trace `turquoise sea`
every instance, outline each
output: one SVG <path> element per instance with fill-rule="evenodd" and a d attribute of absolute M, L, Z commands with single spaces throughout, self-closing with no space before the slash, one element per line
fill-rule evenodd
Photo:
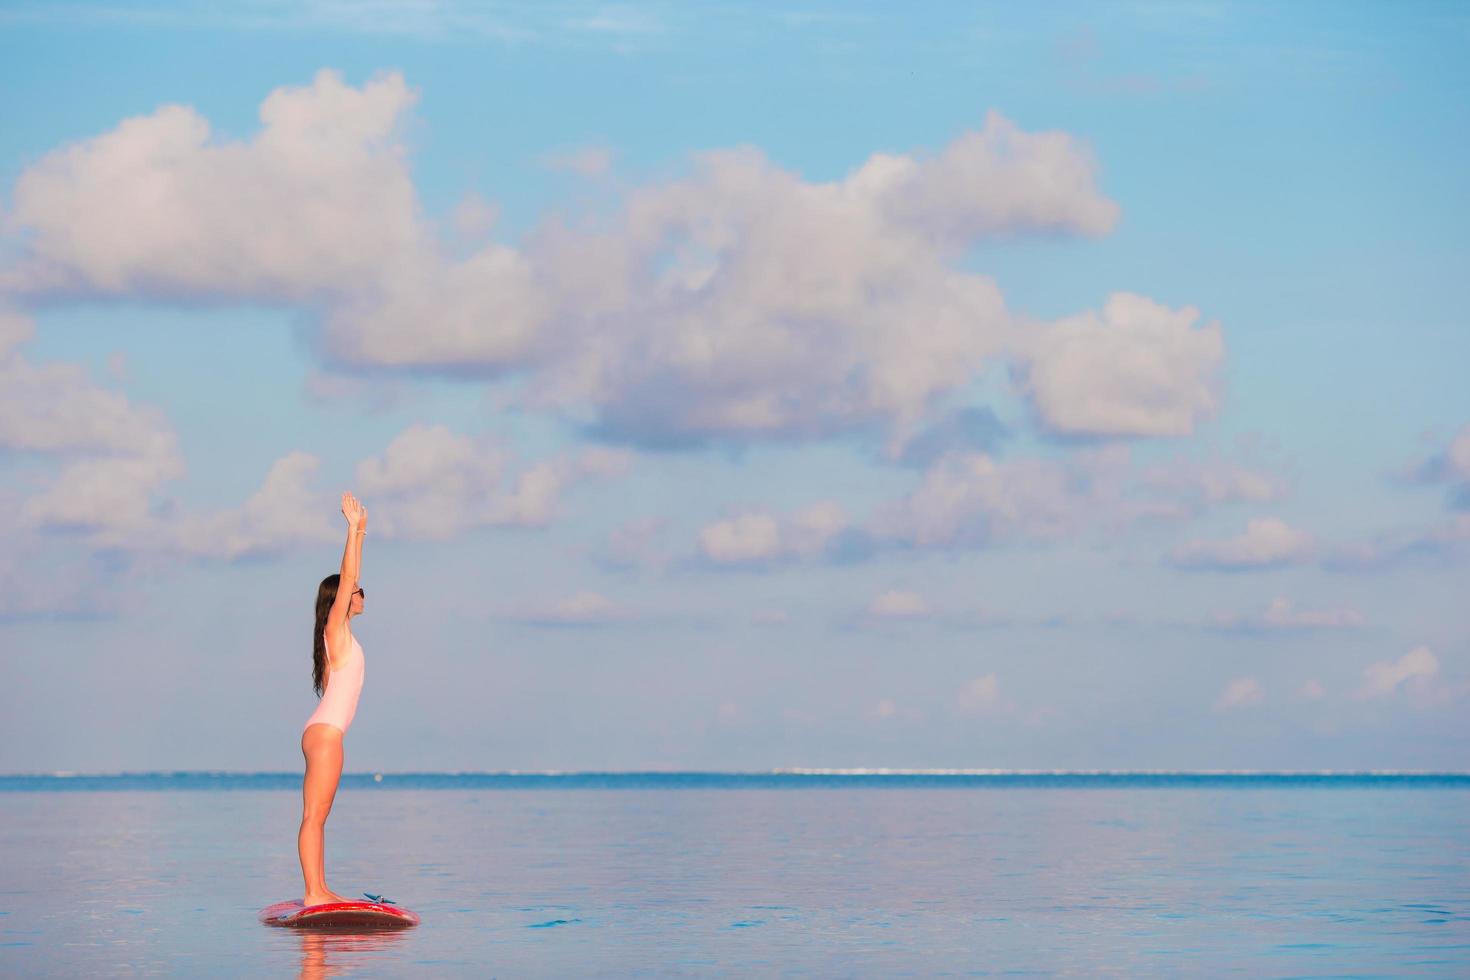
<path fill-rule="evenodd" d="M 421 927 L 398 933 L 327 933 L 266 928 L 254 919 L 260 907 L 301 894 L 295 851 L 301 775 L 202 773 L 0 776 L 0 977 L 160 976 L 197 977 L 943 976 L 1470 977 L 1470 774 L 987 773 L 782 772 L 778 773 L 650 773 L 348 774 L 326 829 L 329 885 L 340 893 L 381 892 L 422 915 Z"/>

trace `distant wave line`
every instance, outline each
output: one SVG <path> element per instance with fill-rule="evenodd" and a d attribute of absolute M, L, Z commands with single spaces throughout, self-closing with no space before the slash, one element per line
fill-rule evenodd
<path fill-rule="evenodd" d="M 449 777 L 514 777 L 593 778 L 658 777 L 742 778 L 780 776 L 940 777 L 944 776 L 1101 777 L 1262 777 L 1279 778 L 1302 777 L 1393 777 L 1397 776 L 1470 778 L 1470 770 L 1342 769 L 1292 770 L 1240 769 L 1009 769 L 987 768 L 820 768 L 794 767 L 762 770 L 665 770 L 661 769 L 589 770 L 537 769 L 414 771 L 368 771 L 343 774 L 358 778 Z M 215 777 L 234 778 L 251 777 L 260 778 L 299 777 L 299 772 L 232 770 L 164 770 L 89 772 L 60 770 L 48 772 L 0 773 L 0 779 L 25 778 L 77 779 Z"/>

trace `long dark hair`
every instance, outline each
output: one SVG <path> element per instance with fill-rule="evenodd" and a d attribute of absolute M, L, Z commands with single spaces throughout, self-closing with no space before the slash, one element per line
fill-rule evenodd
<path fill-rule="evenodd" d="M 316 601 L 315 624 L 313 643 L 313 674 L 314 690 L 319 698 L 324 693 L 324 678 L 326 670 L 327 654 L 324 637 L 324 631 L 330 611 L 335 601 L 340 581 L 340 574 L 334 573 L 323 579 L 319 587 Z"/>

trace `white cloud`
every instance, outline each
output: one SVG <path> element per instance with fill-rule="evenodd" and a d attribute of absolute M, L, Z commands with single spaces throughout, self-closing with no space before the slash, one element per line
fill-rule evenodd
<path fill-rule="evenodd" d="M 963 711 L 979 711 L 994 707 L 999 701 L 999 688 L 997 676 L 991 673 L 973 679 L 965 684 L 958 693 L 958 703 Z"/>
<path fill-rule="evenodd" d="M 345 526 L 339 516 L 334 520 L 335 505 L 331 494 L 312 488 L 320 464 L 318 458 L 297 450 L 273 462 L 260 487 L 241 506 L 210 514 L 186 515 L 178 520 L 171 541 L 180 552 L 193 556 L 231 561 L 242 558 L 280 555 L 301 548 L 338 541 L 345 536 Z"/>
<path fill-rule="evenodd" d="M 295 450 L 272 463 L 260 488 L 239 506 L 208 513 L 189 513 L 160 495 L 164 485 L 185 475 L 174 437 L 158 417 L 135 411 L 122 397 L 94 391 L 68 373 L 74 384 L 53 389 L 54 394 L 106 406 L 112 413 L 104 425 L 102 412 L 52 419 L 31 402 L 26 411 L 43 421 L 27 434 L 23 448 L 91 450 L 65 463 L 49 486 L 23 502 L 18 510 L 24 522 L 34 527 L 88 532 L 91 547 L 225 560 L 278 555 L 340 538 L 334 495 L 316 487 L 319 459 Z M 593 447 L 512 470 L 511 454 L 485 441 L 455 434 L 441 426 L 413 426 L 396 436 L 381 455 L 358 463 L 353 487 L 370 506 L 372 532 L 387 538 L 443 539 L 470 528 L 489 525 L 543 526 L 555 519 L 563 492 L 579 483 L 616 476 L 628 468 L 629 452 Z M 4 432 L 4 403 L 0 400 L 0 437 Z M 100 454 L 111 444 L 120 453 Z"/>
<path fill-rule="evenodd" d="M 982 238 L 1110 232 L 1120 211 L 1098 188 L 1087 147 L 1063 132 L 1025 132 L 997 113 L 935 154 L 875 154 L 839 181 L 806 181 L 749 148 L 699 153 L 687 178 L 633 188 L 612 217 L 547 221 L 519 248 L 491 242 L 453 256 L 426 218 L 412 182 L 402 129 L 417 96 L 395 72 L 355 88 L 325 69 L 308 86 L 277 88 L 261 104 L 261 130 L 247 141 L 220 140 L 194 109 L 170 105 L 44 157 L 21 173 L 6 226 L 22 257 L 0 276 L 22 295 L 87 293 L 177 299 L 262 301 L 297 306 L 316 319 L 315 350 L 330 365 L 484 378 L 522 372 L 521 404 L 573 417 L 614 440 L 653 444 L 819 438 L 858 430 L 886 433 L 891 455 L 986 364 L 1017 355 L 1030 364 L 1032 390 L 1046 421 L 1063 432 L 1179 434 L 1213 410 L 1212 373 L 1221 353 L 1218 327 L 1193 328 L 1194 314 L 1123 293 L 1110 299 L 1101 317 L 1087 312 L 1019 339 L 994 281 L 960 268 L 962 253 Z M 494 204 L 470 196 L 450 221 L 460 239 L 482 237 L 496 216 Z M 586 173 L 606 168 L 605 155 L 586 151 L 570 163 Z"/>
<path fill-rule="evenodd" d="M 1325 557 L 1324 565 L 1334 571 L 1378 571 L 1416 560 L 1438 563 L 1454 561 L 1470 551 L 1470 511 L 1451 514 L 1426 527 L 1407 530 L 1402 529 L 1378 534 L 1369 541 L 1336 548 Z"/>
<path fill-rule="evenodd" d="M 162 484 L 181 477 L 185 471 L 175 432 L 163 413 L 151 407 L 135 405 L 124 395 L 94 384 L 84 366 L 67 362 L 31 363 L 18 348 L 34 332 L 29 316 L 0 312 L 0 451 L 35 454 L 60 460 L 60 469 L 43 490 L 23 501 L 18 509 L 24 524 L 39 528 L 89 532 L 93 545 L 111 546 L 149 524 L 152 496 Z"/>
<path fill-rule="evenodd" d="M 1229 463 L 1194 460 L 1168 460 L 1141 468 L 1134 464 L 1129 446 L 1115 444 L 1051 457 L 1005 459 L 978 452 L 955 451 L 939 457 L 923 471 L 916 487 L 903 496 L 880 503 L 866 521 L 847 521 L 838 505 L 829 501 L 787 519 L 765 510 L 752 510 L 707 526 L 698 545 L 702 556 L 725 564 L 766 562 L 797 557 L 836 557 L 839 542 L 844 558 L 858 558 L 889 548 L 936 550 L 989 547 L 1003 542 L 1060 540 L 1084 534 L 1111 535 L 1147 520 L 1174 520 L 1194 516 L 1220 504 L 1283 492 L 1275 476 Z"/>
<path fill-rule="evenodd" d="M 1181 568 L 1230 570 L 1277 567 L 1303 560 L 1311 550 L 1312 540 L 1310 535 L 1276 518 L 1250 520 L 1244 533 L 1238 537 L 1220 540 L 1193 540 L 1176 549 L 1170 556 L 1172 562 Z"/>
<path fill-rule="evenodd" d="M 898 712 L 898 708 L 893 700 L 884 698 L 880 700 L 873 708 L 873 716 L 880 720 L 885 720 L 894 716 Z"/>
<path fill-rule="evenodd" d="M 1447 507 L 1462 512 L 1470 512 L 1470 424 L 1466 424 L 1455 433 L 1444 448 L 1431 454 L 1412 467 L 1411 478 L 1417 482 L 1448 484 Z"/>
<path fill-rule="evenodd" d="M 602 594 L 589 591 L 582 591 L 548 604 L 523 604 L 505 611 L 500 618 L 529 625 L 552 626 L 579 626 L 604 625 L 628 621 L 636 617 Z"/>
<path fill-rule="evenodd" d="M 1215 710 L 1220 711 L 1258 705 L 1264 700 L 1264 691 L 1261 685 L 1255 678 L 1245 677 L 1230 681 L 1215 702 Z"/>
<path fill-rule="evenodd" d="M 261 130 L 248 141 L 220 141 L 196 110 L 174 104 L 47 155 L 20 174 L 6 228 L 25 245 L 3 278 L 20 294 L 75 293 L 289 303 L 322 315 L 317 350 L 330 361 L 354 366 L 487 374 L 532 367 L 529 403 L 568 412 L 589 412 L 604 429 L 636 441 L 813 436 L 875 426 L 902 429 L 925 415 L 934 399 L 966 382 L 985 359 L 1004 350 L 1010 325 L 994 282 L 950 266 L 957 249 L 982 236 L 1036 233 L 1102 234 L 1116 221 L 1117 207 L 1097 192 L 1086 149 L 1064 133 L 1024 133 L 996 113 L 934 157 L 878 155 L 837 183 L 806 182 L 747 148 L 701 154 L 689 178 L 633 190 L 610 228 L 545 226 L 525 252 L 492 242 L 458 260 L 446 255 L 415 194 L 400 129 L 417 97 L 396 72 L 353 88 L 325 69 L 307 86 L 275 89 L 261 105 Z M 482 230 L 489 205 L 481 202 L 461 221 Z"/>
<path fill-rule="evenodd" d="M 548 155 L 543 158 L 544 165 L 550 170 L 567 172 L 586 178 L 600 177 L 608 173 L 612 168 L 614 155 L 610 148 L 599 146 L 586 146 Z"/>
<path fill-rule="evenodd" d="M 451 374 L 488 376 L 519 366 L 535 355 L 542 323 L 550 309 L 528 260 L 512 248 L 490 242 L 467 258 L 451 262 L 429 254 L 415 255 L 381 270 L 372 284 L 363 286 L 331 307 L 323 321 L 319 341 L 320 352 L 330 361 L 358 368 L 439 369 Z"/>
<path fill-rule="evenodd" d="M 601 233 L 546 227 L 532 253 L 562 308 L 557 316 L 558 352 L 537 376 L 528 401 L 543 408 L 590 412 L 606 430 L 636 441 L 676 443 L 709 439 L 805 438 L 917 421 L 934 398 L 966 382 L 986 358 L 1002 351 L 1009 325 L 999 292 L 988 278 L 955 271 L 917 230 L 895 226 L 881 213 L 873 190 L 852 177 L 839 184 L 807 183 L 773 165 L 753 149 L 699 155 L 693 177 L 639 189 L 630 194 L 613 228 Z"/>
<path fill-rule="evenodd" d="M 155 408 L 135 406 L 126 396 L 94 384 L 83 365 L 66 362 L 33 363 L 15 349 L 7 353 L 0 352 L 0 450 L 53 454 L 76 454 L 89 453 L 156 458 L 176 454 L 176 436 L 164 415 Z M 25 338 L 28 318 L 0 316 L 0 334 L 10 322 L 11 337 Z"/>
<path fill-rule="evenodd" d="M 962 247 L 982 237 L 1030 232 L 1104 235 L 1113 229 L 1121 212 L 1116 203 L 1097 193 L 1094 161 L 1085 146 L 1064 132 L 1026 133 L 999 113 L 991 110 L 981 131 L 964 133 L 933 158 L 876 154 L 851 179 L 852 184 L 874 193 L 888 217 L 896 225 L 915 228 L 952 247 Z"/>
<path fill-rule="evenodd" d="M 1211 506 L 1235 502 L 1267 502 L 1279 500 L 1286 496 L 1288 488 L 1284 480 L 1276 474 L 1265 470 L 1222 460 L 1197 460 L 1180 458 L 1146 466 L 1138 480 L 1142 487 L 1159 496 L 1161 509 L 1180 516 L 1199 512 Z"/>
<path fill-rule="evenodd" d="M 1445 452 L 1445 462 L 1446 468 L 1454 479 L 1465 482 L 1470 482 L 1470 423 L 1460 429 Z"/>
<path fill-rule="evenodd" d="M 1109 298 L 1100 316 L 1090 311 L 1039 328 L 1024 346 L 1029 357 L 1026 387 L 1045 426 L 1064 434 L 1115 436 L 1178 436 L 1193 433 L 1196 423 L 1215 414 L 1219 401 L 1217 374 L 1226 352 L 1218 323 L 1195 327 L 1199 312 L 1190 306 L 1174 311 L 1144 296 L 1117 292 Z"/>
<path fill-rule="evenodd" d="M 153 525 L 150 506 L 153 496 L 163 484 L 184 476 L 184 463 L 176 453 L 166 453 L 152 456 L 126 457 L 94 457 L 66 464 L 49 487 L 25 502 L 24 514 L 27 521 L 37 527 L 92 532 L 91 544 L 98 547 L 126 547 L 147 537 Z"/>
<path fill-rule="evenodd" d="M 1218 628 L 1254 631 L 1279 631 L 1325 629 L 1352 629 L 1364 626 L 1367 620 L 1358 610 L 1347 608 L 1300 609 L 1291 601 L 1283 597 L 1276 597 L 1259 613 L 1245 614 L 1218 613 L 1213 622 Z"/>
<path fill-rule="evenodd" d="M 1427 646 L 1418 646 L 1396 661 L 1374 663 L 1365 668 L 1363 684 L 1354 695 L 1355 700 L 1375 699 L 1387 697 L 1406 687 L 1415 687 L 1422 691 L 1439 673 L 1439 662 Z"/>
<path fill-rule="evenodd" d="M 881 618 L 921 618 L 929 615 L 931 611 L 924 598 L 916 593 L 896 590 L 889 590 L 875 597 L 868 605 L 867 612 L 869 616 Z"/>
<path fill-rule="evenodd" d="M 490 525 L 543 526 L 555 517 L 562 493 L 571 486 L 589 479 L 615 476 L 625 470 L 631 457 L 626 452 L 595 448 L 534 464 L 513 476 L 509 474 L 511 455 L 488 439 L 456 434 L 444 426 L 413 425 L 395 437 L 381 455 L 360 462 L 353 482 L 363 499 L 376 502 L 371 515 L 385 537 L 444 540 L 471 528 Z"/>
<path fill-rule="evenodd" d="M 870 526 L 876 538 L 921 548 L 980 546 L 1011 537 L 1054 539 L 1086 527 L 1123 519 L 1118 492 L 1127 454 L 1111 450 L 1085 453 L 1059 460 L 1045 459 L 998 460 L 984 453 L 951 453 L 926 470 L 919 486 L 901 499 L 880 506 Z"/>
<path fill-rule="evenodd" d="M 358 89 L 344 84 L 337 73 L 323 69 L 308 87 L 276 89 L 260 106 L 261 132 L 249 143 L 213 140 L 209 123 L 189 106 L 166 105 L 149 115 L 126 119 L 109 133 L 53 151 L 26 169 L 16 181 L 8 227 L 26 234 L 27 258 L 8 277 L 18 291 L 61 290 L 122 294 L 301 299 L 359 287 L 426 249 L 425 229 L 417 215 L 417 199 L 396 130 L 415 97 L 398 74 L 383 75 Z"/>
<path fill-rule="evenodd" d="M 669 525 L 666 519 L 659 517 L 645 517 L 626 522 L 613 529 L 609 534 L 606 544 L 594 557 L 598 562 L 613 568 L 651 567 L 660 568 L 668 564 L 673 556 L 663 545 L 662 539 Z"/>
<path fill-rule="evenodd" d="M 700 549 L 704 556 L 716 562 L 733 563 L 770 560 L 782 553 L 779 527 L 775 517 L 766 513 L 746 513 L 711 524 L 700 531 Z"/>
<path fill-rule="evenodd" d="M 34 320 L 29 316 L 0 306 L 0 359 L 8 356 L 15 348 L 28 341 L 34 336 Z M 0 385 L 0 391 L 4 391 L 9 385 Z"/>
<path fill-rule="evenodd" d="M 452 215 L 452 225 L 457 236 L 462 240 L 476 240 L 488 235 L 500 218 L 500 209 L 498 205 L 485 199 L 477 193 L 471 192 L 465 195 L 456 206 Z"/>
<path fill-rule="evenodd" d="M 326 358 L 350 365 L 496 370 L 518 363 L 529 354 L 544 307 L 525 259 L 514 250 L 492 243 L 461 259 L 449 259 L 422 213 L 399 130 L 416 97 L 398 73 L 385 74 L 355 89 L 335 72 L 323 69 L 308 87 L 279 87 L 260 106 L 261 131 L 247 143 L 215 140 L 208 122 L 190 107 L 173 105 L 125 121 L 109 133 L 51 152 L 20 175 L 6 229 L 24 241 L 24 256 L 0 278 L 16 294 L 85 293 L 177 299 L 235 299 L 301 305 L 325 318 L 316 344 Z M 487 203 L 460 215 L 461 221 L 484 227 Z"/>
<path fill-rule="evenodd" d="M 1415 475 L 1424 482 L 1454 482 L 1470 484 L 1470 424 L 1466 424 L 1457 431 L 1443 450 L 1434 453 L 1415 466 Z"/>
<path fill-rule="evenodd" d="M 780 518 L 765 511 L 751 511 L 714 522 L 701 530 L 699 537 L 699 553 L 706 560 L 725 565 L 760 563 L 782 560 L 812 559 L 821 556 L 836 537 L 848 527 L 848 520 L 839 504 L 823 500 L 797 512 L 789 518 Z"/>
<path fill-rule="evenodd" d="M 720 438 L 808 438 L 875 426 L 901 435 L 918 423 L 938 397 L 958 387 L 1009 344 L 1010 323 L 992 280 L 957 270 L 950 262 L 965 245 L 983 237 L 1058 232 L 1099 234 L 1111 227 L 1118 209 L 1095 189 L 1090 162 L 1077 142 L 1061 133 L 1027 134 L 993 113 L 982 131 L 962 136 L 935 157 L 877 155 L 834 184 L 803 181 L 750 148 L 699 154 L 690 178 L 632 191 L 614 223 L 599 230 L 545 227 L 530 250 L 563 309 L 556 316 L 560 355 L 547 364 L 530 393 L 531 404 L 591 412 L 606 429 L 633 440 L 675 442 Z"/>

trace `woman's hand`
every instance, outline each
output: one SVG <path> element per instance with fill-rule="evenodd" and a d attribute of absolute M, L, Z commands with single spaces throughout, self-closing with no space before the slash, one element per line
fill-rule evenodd
<path fill-rule="evenodd" d="M 367 513 L 366 508 L 349 492 L 343 492 L 342 497 L 342 513 L 353 530 L 365 528 Z"/>

